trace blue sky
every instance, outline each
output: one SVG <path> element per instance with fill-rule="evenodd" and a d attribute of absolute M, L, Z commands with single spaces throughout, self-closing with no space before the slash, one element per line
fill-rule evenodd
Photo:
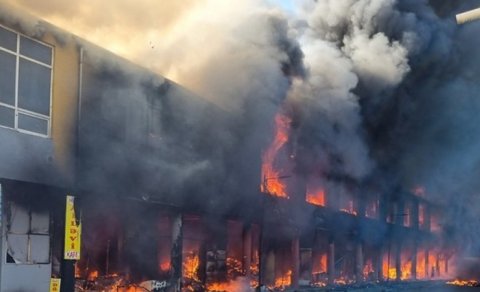
<path fill-rule="evenodd" d="M 288 11 L 293 11 L 295 6 L 294 5 L 293 0 L 271 0 L 269 1 L 275 5 L 279 6 Z"/>

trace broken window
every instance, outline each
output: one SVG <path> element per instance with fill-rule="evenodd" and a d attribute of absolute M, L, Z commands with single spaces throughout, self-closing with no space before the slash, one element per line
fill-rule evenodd
<path fill-rule="evenodd" d="M 7 250 L 7 263 L 24 264 L 48 264 L 50 261 L 50 217 L 48 211 L 44 211 L 34 210 L 28 207 L 11 202 L 7 206 L 7 230 L 6 234 Z"/>

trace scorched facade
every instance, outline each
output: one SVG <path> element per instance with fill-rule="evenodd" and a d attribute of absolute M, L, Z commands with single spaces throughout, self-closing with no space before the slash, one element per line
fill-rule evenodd
<path fill-rule="evenodd" d="M 48 291 L 51 278 L 61 278 L 61 291 L 220 291 L 245 291 L 260 286 L 279 290 L 291 287 L 318 287 L 364 282 L 433 279 L 450 276 L 454 266 L 453 250 L 445 243 L 439 218 L 442 208 L 427 200 L 424 189 L 406 190 L 400 186 L 386 192 L 375 178 L 360 182 L 341 173 L 299 174 L 292 170 L 286 173 L 278 173 L 274 160 L 281 152 L 287 160 L 296 155 L 288 145 L 288 131 L 292 118 L 277 116 L 272 146 L 250 150 L 251 161 L 238 161 L 231 138 L 232 114 L 166 79 L 43 22 L 12 11 L 10 18 L 0 18 L 0 144 L 1 242 L 0 291 Z M 76 195 L 82 224 L 81 259 L 75 262 L 63 259 L 66 195 Z M 229 188 L 231 180 L 243 179 L 236 169 L 243 162 L 256 182 L 246 181 L 242 189 Z M 323 183 L 326 176 L 330 185 Z"/>

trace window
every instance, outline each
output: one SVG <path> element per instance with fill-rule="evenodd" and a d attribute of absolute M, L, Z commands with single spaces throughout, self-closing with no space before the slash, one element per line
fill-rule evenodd
<path fill-rule="evenodd" d="M 50 133 L 51 107 L 51 95 L 53 52 L 52 47 L 9 30 L 0 26 L 0 126 L 14 129 L 28 133 L 48 137 Z"/>
<path fill-rule="evenodd" d="M 7 203 L 7 230 L 6 235 L 7 251 L 6 259 L 7 263 L 24 264 L 48 264 L 50 261 L 50 219 L 49 212 L 36 210 L 26 206 L 11 202 Z"/>

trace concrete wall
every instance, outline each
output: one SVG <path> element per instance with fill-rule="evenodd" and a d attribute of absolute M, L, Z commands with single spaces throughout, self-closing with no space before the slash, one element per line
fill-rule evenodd
<path fill-rule="evenodd" d="M 8 214 L 6 211 L 8 207 L 13 202 L 7 200 L 7 189 L 5 185 L 0 185 L 0 197 L 2 201 L 2 213 L 0 217 L 1 221 L 0 234 L 1 234 L 0 247 L 1 253 L 0 257 L 1 261 L 0 276 L 0 291 L 5 292 L 27 292 L 48 291 L 50 282 L 52 268 L 51 263 L 39 264 L 25 264 L 7 263 L 7 251 L 8 247 L 7 240 L 7 222 L 16 226 L 29 225 L 28 221 L 23 220 L 18 209 L 10 215 L 10 222 L 8 219 Z M 49 222 L 48 215 L 48 211 L 44 210 L 42 213 L 45 219 L 42 221 L 44 226 L 48 226 Z M 31 245 L 32 255 L 35 248 L 40 246 Z"/>
<path fill-rule="evenodd" d="M 12 20 L 14 16 L 7 21 L 0 17 L 0 23 L 18 32 L 42 41 L 54 47 L 53 54 L 51 116 L 51 126 L 50 137 L 42 137 L 20 132 L 14 129 L 0 128 L 0 178 L 26 182 L 31 182 L 70 188 L 74 184 L 77 125 L 79 69 L 79 46 L 73 36 L 62 35 L 54 28 L 47 24 L 39 22 L 36 27 L 42 33 L 33 33 L 29 31 L 23 31 L 22 19 Z M 5 292 L 24 292 L 49 291 L 49 286 L 52 268 L 51 260 L 49 264 L 25 264 L 7 263 L 6 224 L 6 215 L 2 213 L 1 236 L 0 291 Z M 5 199 L 1 199 L 1 203 L 5 205 Z"/>
<path fill-rule="evenodd" d="M 39 37 L 32 36 L 54 47 L 53 66 L 51 129 L 51 137 L 46 138 L 18 132 L 14 129 L 0 128 L 0 174 L 0 178 L 34 182 L 62 186 L 68 186 L 73 183 L 75 166 L 74 156 L 75 152 L 77 111 L 78 97 L 79 50 L 74 37 L 67 37 L 59 38 L 58 33 L 50 33 L 48 24 L 44 24 L 46 32 Z M 23 34 L 23 31 L 15 26 L 10 26 L 0 18 L 1 24 Z"/>

